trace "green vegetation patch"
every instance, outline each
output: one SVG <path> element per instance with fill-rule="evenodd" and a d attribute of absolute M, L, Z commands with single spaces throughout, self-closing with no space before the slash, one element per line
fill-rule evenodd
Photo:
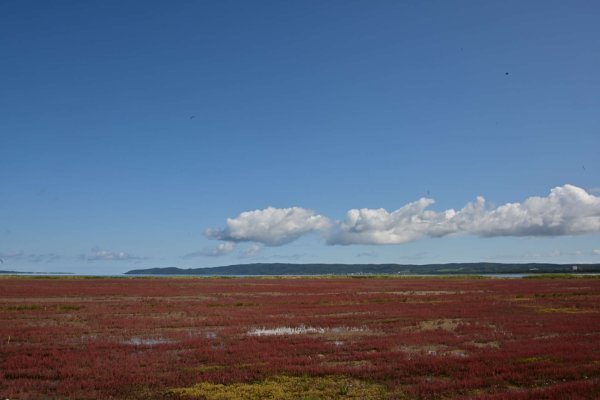
<path fill-rule="evenodd" d="M 546 273 L 544 274 L 535 274 L 527 275 L 522 278 L 526 279 L 600 279 L 600 275 L 590 275 L 571 273 Z"/>
<path fill-rule="evenodd" d="M 592 309 L 588 309 L 569 307 L 559 307 L 555 308 L 544 308 L 540 309 L 541 312 L 548 313 L 564 313 L 573 314 L 588 313 L 592 313 L 596 312 L 596 311 Z"/>
<path fill-rule="evenodd" d="M 197 372 L 208 372 L 224 370 L 226 367 L 222 365 L 199 365 L 201 366 L 194 367 L 189 369 L 189 370 Z"/>
<path fill-rule="evenodd" d="M 530 357 L 522 358 L 518 359 L 518 362 L 525 363 L 535 363 L 542 362 L 551 361 L 550 359 L 546 357 L 537 356 L 534 356 Z"/>
<path fill-rule="evenodd" d="M 309 377 L 274 376 L 258 382 L 250 383 L 235 383 L 226 385 L 207 383 L 202 383 L 186 388 L 179 388 L 170 390 L 171 394 L 189 397 L 196 397 L 208 400 L 256 400 L 265 399 L 294 400 L 357 399 L 372 400 L 386 398 L 386 389 L 381 385 L 341 376 Z"/>
<path fill-rule="evenodd" d="M 7 306 L 4 308 L 8 311 L 33 311 L 42 310 L 45 308 L 44 307 L 38 304 L 18 304 L 16 305 Z"/>
<path fill-rule="evenodd" d="M 77 311 L 81 309 L 83 307 L 78 305 L 72 305 L 66 304 L 64 305 L 59 305 L 58 308 L 59 310 L 66 311 Z"/>

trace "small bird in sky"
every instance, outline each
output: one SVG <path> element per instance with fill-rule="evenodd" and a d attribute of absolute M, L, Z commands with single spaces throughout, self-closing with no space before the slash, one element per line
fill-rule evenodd
<path fill-rule="evenodd" d="M 194 119 L 195 117 L 195 115 L 193 115 L 189 117 L 191 118 L 189 119 Z"/>
<path fill-rule="evenodd" d="M 509 72 L 505 72 L 505 75 L 508 76 L 509 74 Z"/>

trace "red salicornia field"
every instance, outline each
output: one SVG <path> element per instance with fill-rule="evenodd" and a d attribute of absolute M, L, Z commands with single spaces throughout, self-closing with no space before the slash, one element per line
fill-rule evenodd
<path fill-rule="evenodd" d="M 598 398 L 600 394 L 600 279 L 587 278 L 565 279 L 382 278 L 121 278 L 32 278 L 6 277 L 0 279 L 0 394 L 3 399 L 106 399 L 189 398 L 212 399 L 390 399 L 471 398 L 494 399 L 559 399 Z"/>

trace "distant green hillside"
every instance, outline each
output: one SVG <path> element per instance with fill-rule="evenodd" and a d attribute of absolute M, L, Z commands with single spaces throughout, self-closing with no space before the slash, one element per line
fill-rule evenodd
<path fill-rule="evenodd" d="M 217 275 L 221 276 L 236 275 L 323 275 L 332 274 L 337 275 L 360 274 L 439 274 L 443 275 L 462 274 L 497 274 L 520 273 L 567 273 L 574 272 L 581 273 L 600 272 L 600 264 L 539 264 L 535 263 L 523 264 L 483 263 L 460 263 L 419 265 L 401 264 L 301 264 L 279 263 L 256 263 L 254 264 L 244 264 L 207 268 L 192 268 L 184 269 L 175 267 L 140 269 L 128 271 L 127 275 Z"/>

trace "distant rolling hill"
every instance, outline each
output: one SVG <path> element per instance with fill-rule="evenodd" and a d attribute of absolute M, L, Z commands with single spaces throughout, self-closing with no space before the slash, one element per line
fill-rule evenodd
<path fill-rule="evenodd" d="M 255 263 L 253 264 L 243 264 L 206 268 L 189 268 L 185 269 L 174 267 L 141 269 L 131 270 L 125 273 L 129 275 L 213 275 L 221 276 L 254 275 L 324 275 L 373 274 L 434 274 L 439 275 L 466 274 L 497 274 L 520 273 L 600 273 L 600 264 L 544 264 L 540 263 L 518 264 L 494 263 L 459 263 L 419 265 L 403 264 L 302 264 L 280 263 Z"/>

